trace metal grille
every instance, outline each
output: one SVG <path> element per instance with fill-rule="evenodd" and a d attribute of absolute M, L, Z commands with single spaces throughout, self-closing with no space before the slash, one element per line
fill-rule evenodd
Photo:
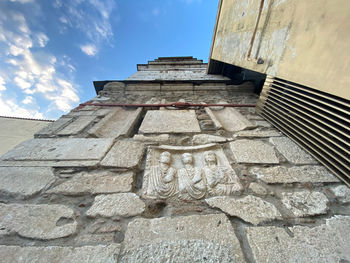
<path fill-rule="evenodd" d="M 350 167 L 349 163 L 350 157 L 350 101 L 333 95 L 329 94 L 285 80 L 267 76 L 257 107 L 257 111 L 261 115 L 313 156 L 342 180 L 350 187 Z"/>

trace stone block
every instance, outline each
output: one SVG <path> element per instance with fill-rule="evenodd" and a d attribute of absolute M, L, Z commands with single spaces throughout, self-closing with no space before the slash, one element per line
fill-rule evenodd
<path fill-rule="evenodd" d="M 112 167 L 129 168 L 133 168 L 139 166 L 143 156 L 144 152 L 144 145 L 138 142 L 130 141 L 122 140 L 124 141 L 117 141 L 110 150 L 100 164 L 103 166 Z"/>
<path fill-rule="evenodd" d="M 58 139 L 34 139 L 23 142 L 5 154 L 0 157 L 0 166 L 52 166 L 56 167 L 69 166 L 91 166 L 96 165 L 105 154 L 113 143 L 113 139 L 96 139 L 74 138 L 62 138 Z"/>
<path fill-rule="evenodd" d="M 292 214 L 296 217 L 302 217 L 315 215 L 326 214 L 329 208 L 328 207 L 329 202 L 327 198 L 323 193 L 312 191 L 301 191 L 297 192 L 283 192 L 281 200 L 285 207 L 290 210 Z"/>
<path fill-rule="evenodd" d="M 209 206 L 213 207 L 218 208 L 231 216 L 235 216 L 240 218 L 247 222 L 251 223 L 255 225 L 259 224 L 263 222 L 268 222 L 277 219 L 281 219 L 282 217 L 276 207 L 272 204 L 263 200 L 261 198 L 250 195 L 238 199 L 233 197 L 223 196 L 219 196 L 210 198 L 205 200 Z"/>
<path fill-rule="evenodd" d="M 83 116 L 85 115 L 77 117 L 73 122 L 69 124 L 64 128 L 58 132 L 56 133 L 59 135 L 76 135 L 81 132 L 87 127 L 95 120 L 96 116 L 88 116 L 90 115 Z"/>
<path fill-rule="evenodd" d="M 331 188 L 332 193 L 336 196 L 336 197 L 339 202 L 343 204 L 350 203 L 350 190 L 348 186 L 344 185 L 341 185 L 332 187 Z"/>
<path fill-rule="evenodd" d="M 226 142 L 230 139 L 221 136 L 217 136 L 208 134 L 197 134 L 199 135 L 194 135 L 192 141 L 193 144 L 200 144 L 217 143 L 221 143 Z"/>
<path fill-rule="evenodd" d="M 276 130 L 267 130 L 256 129 L 252 130 L 246 130 L 240 131 L 236 133 L 235 133 L 234 137 L 250 137 L 248 138 L 255 137 L 274 137 L 281 136 L 282 134 Z"/>
<path fill-rule="evenodd" d="M 91 128 L 89 129 L 88 133 L 93 136 L 103 138 L 117 138 L 120 136 L 128 136 L 132 131 L 136 122 L 137 122 L 140 117 L 142 112 L 142 108 L 132 109 L 126 109 L 119 107 L 114 109 L 106 116 Z"/>
<path fill-rule="evenodd" d="M 207 107 L 206 106 L 206 111 L 216 125 L 218 129 L 219 128 L 223 127 L 225 130 L 233 132 L 234 131 L 238 131 L 243 130 L 249 128 L 256 127 L 238 111 L 235 109 L 231 107 L 225 107 L 224 109 L 215 111 L 211 110 Z M 221 123 L 218 126 L 217 123 Z"/>
<path fill-rule="evenodd" d="M 162 110 L 148 110 L 139 130 L 140 133 L 197 133 L 201 132 L 197 118 L 194 110 L 178 110 L 172 111 Z"/>
<path fill-rule="evenodd" d="M 290 139 L 286 137 L 278 137 L 274 138 L 270 138 L 270 142 L 274 144 L 279 152 L 290 162 L 294 164 L 316 164 L 318 163 L 311 155 L 306 152 L 300 147 Z"/>
<path fill-rule="evenodd" d="M 62 117 L 60 118 L 54 122 L 50 123 L 50 124 L 39 131 L 34 135 L 36 136 L 50 136 L 57 132 L 60 129 L 67 125 L 74 120 L 72 119 L 74 118 Z"/>
<path fill-rule="evenodd" d="M 100 172 L 82 172 L 74 175 L 72 179 L 68 180 L 57 186 L 47 191 L 47 193 L 51 193 L 69 195 L 78 195 L 90 193 L 90 194 L 113 193 L 128 192 L 132 190 L 132 186 L 134 178 L 133 172 L 119 173 L 113 173 L 106 171 Z"/>
<path fill-rule="evenodd" d="M 245 163 L 268 164 L 275 164 L 279 163 L 279 159 L 277 157 L 275 152 L 274 147 L 262 141 L 255 140 L 251 140 L 241 139 L 243 140 L 238 140 L 230 143 L 230 147 L 235 159 L 239 163 Z"/>
<path fill-rule="evenodd" d="M 51 169 L 47 167 L 0 167 L 0 192 L 28 197 L 32 196 L 51 185 L 55 181 L 55 177 Z"/>
<path fill-rule="evenodd" d="M 70 263 L 95 263 L 116 262 L 120 251 L 120 244 L 111 244 L 107 245 L 85 246 L 76 247 L 66 246 L 8 246 L 2 245 L 0 246 L 1 262 L 14 262 L 29 263 L 33 262 L 38 263 L 59 262 Z"/>
<path fill-rule="evenodd" d="M 117 193 L 119 194 L 101 195 L 96 196 L 93 204 L 90 209 L 86 212 L 87 216 L 94 217 L 98 216 L 107 217 L 121 216 L 125 217 L 129 217 L 141 214 L 145 209 L 145 204 L 136 194 L 132 193 Z"/>
<path fill-rule="evenodd" d="M 339 179 L 330 173 L 325 167 L 318 165 L 304 165 L 302 166 L 296 166 L 290 167 L 278 166 L 265 168 L 261 167 L 255 167 L 250 169 L 250 174 L 257 176 L 257 178 L 268 184 L 289 183 L 307 183 L 305 182 L 315 183 L 339 182 Z"/>
<path fill-rule="evenodd" d="M 23 237 L 34 239 L 49 240 L 68 236 L 76 232 L 77 227 L 77 223 L 74 219 L 74 214 L 73 210 L 63 205 L 49 205 L 43 204 L 39 205 L 21 204 L 0 204 L 0 236 L 15 233 Z M 72 221 L 62 225 L 58 223 L 61 218 L 66 218 Z"/>
<path fill-rule="evenodd" d="M 241 250 L 239 242 L 235 234 L 231 224 L 224 214 L 213 214 L 209 215 L 199 215 L 185 216 L 173 218 L 164 218 L 146 219 L 138 218 L 130 222 L 128 226 L 123 244 L 124 248 L 122 252 L 121 262 L 136 262 L 142 259 L 142 262 L 237 262 L 245 262 L 243 254 Z"/>
<path fill-rule="evenodd" d="M 267 262 L 272 263 L 289 262 L 312 263 L 326 262 L 329 263 L 350 262 L 350 249 L 349 251 L 350 237 L 349 233 L 350 225 L 350 217 L 346 216 L 334 216 L 321 225 L 312 227 L 308 226 L 300 226 L 288 227 L 288 232 L 283 228 L 274 226 L 262 227 L 250 227 L 246 228 L 247 237 L 256 263 L 263 263 Z"/>
<path fill-rule="evenodd" d="M 169 134 L 163 134 L 151 136 L 146 136 L 142 134 L 135 134 L 133 138 L 133 140 L 142 142 L 147 143 L 164 143 L 169 142 L 170 138 Z"/>

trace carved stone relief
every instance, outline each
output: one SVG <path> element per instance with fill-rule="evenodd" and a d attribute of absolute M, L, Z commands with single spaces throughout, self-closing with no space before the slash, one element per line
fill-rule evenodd
<path fill-rule="evenodd" d="M 221 147 L 215 144 L 209 144 L 198 146 L 149 146 L 147 156 L 142 188 L 144 197 L 155 199 L 164 199 L 172 197 L 176 197 L 185 200 L 200 199 L 206 196 L 231 195 L 237 194 L 242 190 L 242 186 L 237 175 L 230 165 Z"/>

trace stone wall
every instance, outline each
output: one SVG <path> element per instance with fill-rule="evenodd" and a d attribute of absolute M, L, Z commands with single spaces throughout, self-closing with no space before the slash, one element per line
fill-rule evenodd
<path fill-rule="evenodd" d="M 21 258 L 26 258 L 26 262 L 47 262 L 55 259 L 65 262 L 160 262 L 321 262 L 345 262 L 349 260 L 350 190 L 291 141 L 254 113 L 254 108 L 193 108 L 185 110 L 169 109 L 137 109 L 88 106 L 78 110 L 74 110 L 38 133 L 35 139 L 24 142 L 1 158 L 0 249 L 2 253 L 2 262 L 19 262 Z"/>
<path fill-rule="evenodd" d="M 255 113 L 254 107 L 233 108 L 218 106 L 214 107 L 164 108 L 109 107 L 101 105 L 81 107 L 73 110 L 37 133 L 34 139 L 22 143 L 0 158 L 0 262 L 346 262 L 350 261 L 349 245 L 350 211 L 350 190 L 308 154 Z M 247 86 L 230 87 L 225 84 L 208 84 L 207 89 L 197 90 L 194 82 L 190 91 L 165 81 L 155 89 L 148 83 L 137 83 L 133 86 L 123 82 L 111 82 L 92 102 L 103 104 L 117 102 L 132 103 L 150 103 L 183 101 L 199 103 L 254 102 L 257 96 L 247 90 Z"/>

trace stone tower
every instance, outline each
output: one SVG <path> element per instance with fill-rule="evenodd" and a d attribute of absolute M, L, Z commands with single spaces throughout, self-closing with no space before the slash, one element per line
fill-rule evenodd
<path fill-rule="evenodd" d="M 349 259 L 349 190 L 313 158 L 255 113 L 255 105 L 258 98 L 251 83 L 236 85 L 227 77 L 206 74 L 206 63 L 191 57 L 161 57 L 145 64 L 138 64 L 136 73 L 124 80 L 94 82 L 98 96 L 80 106 L 36 134 L 35 138 L 19 145 L 0 158 L 0 244 L 1 262 L 19 262 L 22 258 L 28 262 L 288 262 L 336 262 Z"/>

